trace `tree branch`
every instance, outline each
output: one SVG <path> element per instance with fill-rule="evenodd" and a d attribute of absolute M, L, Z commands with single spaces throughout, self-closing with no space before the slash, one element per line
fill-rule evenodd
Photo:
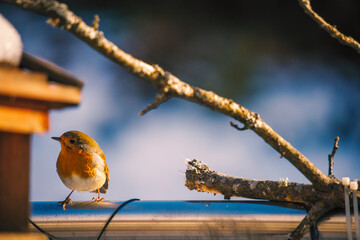
<path fill-rule="evenodd" d="M 296 203 L 300 203 L 309 206 L 315 203 L 318 199 L 316 192 L 311 184 L 290 183 L 283 181 L 264 181 L 231 176 L 213 171 L 210 170 L 208 166 L 204 163 L 195 159 L 187 162 L 186 179 L 185 186 L 192 190 L 196 190 L 200 192 L 205 192 L 224 195 L 224 199 L 230 199 L 230 197 L 242 197 L 254 199 L 261 199 Z"/>
<path fill-rule="evenodd" d="M 334 141 L 333 150 L 332 148 L 332 153 L 328 155 L 329 167 L 328 176 L 330 177 L 334 177 L 333 171 L 334 159 L 333 161 L 334 157 L 334 156 L 339 147 L 338 148 L 339 137 L 336 137 Z"/>
<path fill-rule="evenodd" d="M 326 192 L 332 180 L 315 167 L 315 165 L 289 143 L 286 141 L 261 119 L 259 115 L 250 111 L 232 100 L 222 97 L 210 91 L 207 91 L 200 88 L 194 87 L 182 81 L 170 73 L 166 72 L 158 66 L 154 66 L 146 63 L 126 53 L 104 37 L 103 33 L 95 28 L 89 26 L 72 12 L 68 10 L 66 5 L 53 0 L 26 0 L 22 1 L 12 0 L 2 0 L 2 1 L 19 6 L 26 10 L 30 10 L 45 16 L 50 17 L 52 25 L 60 27 L 67 30 L 99 52 L 116 63 L 123 67 L 131 73 L 149 82 L 156 88 L 158 92 L 167 95 L 185 99 L 202 105 L 231 117 L 239 121 L 247 126 L 262 138 L 277 151 L 293 164 L 307 179 L 313 183 L 315 188 Z"/>
<path fill-rule="evenodd" d="M 303 238 L 305 234 L 309 231 L 312 226 L 317 223 L 318 220 L 327 212 L 333 208 L 333 205 L 329 204 L 329 202 L 319 201 L 317 201 L 310 209 L 306 216 L 304 218 L 295 230 L 290 234 L 289 239 L 294 240 L 299 240 Z"/>
<path fill-rule="evenodd" d="M 335 208 L 344 208 L 343 198 L 344 192 L 342 186 L 338 182 L 337 186 L 333 186 L 331 191 L 325 193 L 318 191 L 310 184 L 289 183 L 285 181 L 264 181 L 235 177 L 209 170 L 208 165 L 195 159 L 191 161 L 188 160 L 187 165 L 185 186 L 192 190 L 196 190 L 200 192 L 205 192 L 224 195 L 225 200 L 233 196 L 250 198 L 255 199 L 264 199 L 274 201 L 288 202 L 301 204 L 310 209 L 308 213 L 295 230 L 289 235 L 289 239 L 302 239 L 305 234 L 313 227 L 317 224 L 318 220 L 327 212 Z"/>
<path fill-rule="evenodd" d="M 336 27 L 331 25 L 328 23 L 320 16 L 315 12 L 313 10 L 311 6 L 310 0 L 299 0 L 299 5 L 304 9 L 305 13 L 311 17 L 319 26 L 330 34 L 333 38 L 337 39 L 340 43 L 351 47 L 359 53 L 360 53 L 360 45 L 356 40 L 349 36 L 347 36 L 340 32 Z"/>
<path fill-rule="evenodd" d="M 163 93 L 160 93 L 156 95 L 156 98 L 154 102 L 149 105 L 143 110 L 139 113 L 140 116 L 144 115 L 148 112 L 156 108 L 162 103 L 166 101 L 171 97 Z"/>

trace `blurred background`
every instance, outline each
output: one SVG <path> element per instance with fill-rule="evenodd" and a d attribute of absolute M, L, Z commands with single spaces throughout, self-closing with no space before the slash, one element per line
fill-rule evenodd
<path fill-rule="evenodd" d="M 100 18 L 100 31 L 123 50 L 151 64 L 158 64 L 184 81 L 231 99 L 260 115 L 264 121 L 305 155 L 326 174 L 328 170 L 328 155 L 332 149 L 334 138 L 340 136 L 339 149 L 335 156 L 334 172 L 336 177 L 360 178 L 360 65 L 359 54 L 351 48 L 340 44 L 308 17 L 296 1 L 221 1 L 221 3 L 209 1 L 100 1 L 83 1 L 65 1 L 71 10 L 90 25 L 96 13 Z M 120 201 L 136 197 L 145 200 L 181 200 L 222 199 L 222 196 L 190 191 L 184 186 L 186 165 L 185 158 L 196 158 L 207 163 L 212 170 L 241 177 L 270 180 L 289 177 L 289 181 L 309 182 L 291 165 L 252 131 L 239 132 L 228 124 L 232 119 L 198 105 L 179 99 L 172 99 L 141 118 L 138 113 L 154 100 L 155 92 L 152 86 L 144 81 L 136 78 L 67 32 L 46 24 L 46 18 L 0 2 L 0 11 L 17 29 L 22 37 L 25 51 L 52 61 L 84 81 L 83 98 L 80 107 L 51 112 L 51 130 L 47 134 L 34 136 L 32 140 L 30 201 L 59 201 L 64 199 L 70 191 L 63 185 L 56 172 L 56 160 L 61 146 L 50 138 L 75 129 L 85 132 L 97 141 L 105 153 L 110 172 L 110 184 L 106 200 Z M 313 0 L 312 4 L 315 11 L 345 34 L 360 40 L 360 1 L 346 0 L 317 1 Z M 90 200 L 94 194 L 86 193 L 74 193 L 71 200 Z"/>

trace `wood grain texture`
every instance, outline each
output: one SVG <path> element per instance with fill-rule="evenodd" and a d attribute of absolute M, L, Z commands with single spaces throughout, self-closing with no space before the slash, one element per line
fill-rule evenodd
<path fill-rule="evenodd" d="M 29 204 L 29 179 L 30 135 L 26 134 L 20 134 L 5 132 L 0 132 L 0 183 L 2 187 L 0 198 L 0 232 L 25 232 L 28 228 Z"/>

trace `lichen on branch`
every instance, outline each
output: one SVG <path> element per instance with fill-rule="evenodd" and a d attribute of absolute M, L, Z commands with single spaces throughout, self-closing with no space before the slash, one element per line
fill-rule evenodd
<path fill-rule="evenodd" d="M 187 161 L 187 165 L 185 186 L 192 190 L 196 190 L 200 192 L 205 192 L 224 195 L 224 199 L 229 199 L 232 197 L 241 197 L 255 199 L 262 199 L 266 200 L 299 203 L 310 206 L 318 200 L 317 193 L 311 184 L 302 184 L 293 182 L 275 181 L 266 181 L 236 177 L 213 171 L 210 170 L 209 166 L 202 162 L 195 159 Z"/>
<path fill-rule="evenodd" d="M 316 223 L 324 214 L 333 209 L 344 207 L 343 198 L 344 193 L 341 184 L 337 183 L 333 183 L 330 191 L 326 192 L 317 191 L 311 184 L 305 184 L 282 181 L 266 181 L 236 177 L 217 172 L 210 170 L 209 166 L 202 162 L 195 159 L 193 160 L 187 160 L 187 165 L 185 185 L 189 190 L 196 190 L 200 192 L 205 192 L 224 195 L 225 200 L 234 197 L 242 197 L 254 199 L 263 199 L 272 201 L 289 202 L 303 205 L 309 210 L 307 214 L 296 229 L 289 235 L 289 239 L 301 239 Z"/>

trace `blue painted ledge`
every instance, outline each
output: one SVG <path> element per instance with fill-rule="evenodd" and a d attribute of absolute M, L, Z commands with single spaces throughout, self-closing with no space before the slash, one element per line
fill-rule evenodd
<path fill-rule="evenodd" d="M 284 239 L 300 222 L 306 214 L 306 210 L 298 205 L 275 203 L 271 203 L 264 201 L 136 201 L 128 204 L 117 213 L 107 228 L 102 239 L 250 239 Z M 91 201 L 81 201 L 67 206 L 65 211 L 54 202 L 32 202 L 31 219 L 41 228 L 56 237 L 70 239 L 96 239 L 114 210 L 123 202 L 105 202 L 95 203 Z M 346 225 L 344 216 L 337 214 L 326 220 L 319 225 L 320 234 L 327 239 L 340 239 L 346 236 Z M 36 232 L 34 227 L 30 225 L 31 231 Z"/>

